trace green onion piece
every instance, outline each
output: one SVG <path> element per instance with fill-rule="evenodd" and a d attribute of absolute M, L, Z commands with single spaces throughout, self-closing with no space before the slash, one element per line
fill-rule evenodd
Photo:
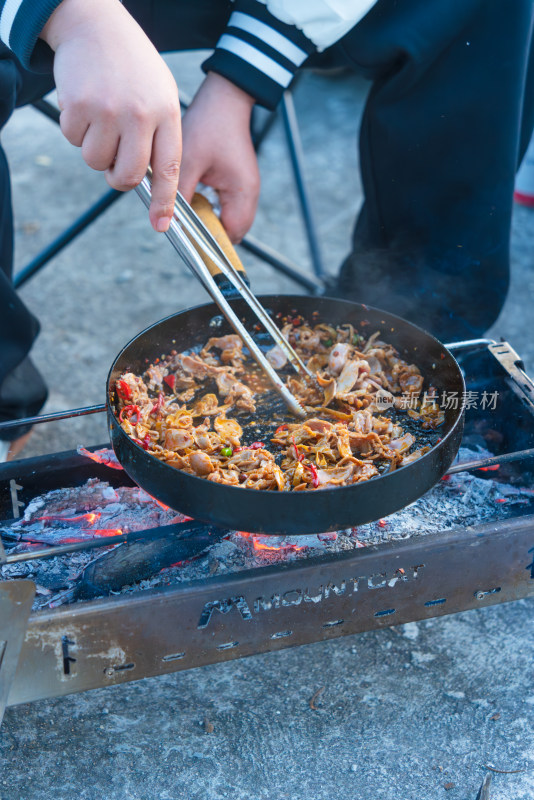
<path fill-rule="evenodd" d="M 327 339 L 324 343 L 325 346 L 328 347 L 332 346 L 333 342 L 333 340 L 331 339 Z"/>
<path fill-rule="evenodd" d="M 233 454 L 233 449 L 230 447 L 223 447 L 220 452 L 222 456 L 227 457 L 231 457 Z"/>
<path fill-rule="evenodd" d="M 352 342 L 353 345 L 357 345 L 361 343 L 363 341 L 363 337 L 361 335 L 357 334 L 356 333 L 353 337 Z"/>

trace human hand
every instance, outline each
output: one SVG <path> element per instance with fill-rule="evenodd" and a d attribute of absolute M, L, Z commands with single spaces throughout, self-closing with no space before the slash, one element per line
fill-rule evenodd
<path fill-rule="evenodd" d="M 254 99 L 222 76 L 209 72 L 182 120 L 184 157 L 180 174 L 179 190 L 189 202 L 199 181 L 217 190 L 221 204 L 221 221 L 233 243 L 239 242 L 251 226 L 256 212 L 260 186 L 259 170 L 250 134 L 250 120 Z"/>
<path fill-rule="evenodd" d="M 52 14 L 40 35 L 55 52 L 54 71 L 61 114 L 60 120 L 61 130 L 70 143 L 81 148 L 84 160 L 93 169 L 103 171 L 110 186 L 121 191 L 132 189 L 142 180 L 150 163 L 153 171 L 152 200 L 149 213 L 152 226 L 159 232 L 167 230 L 172 217 L 178 183 L 181 155 L 181 116 L 176 82 L 167 66 L 143 31 L 118 0 L 63 0 Z"/>

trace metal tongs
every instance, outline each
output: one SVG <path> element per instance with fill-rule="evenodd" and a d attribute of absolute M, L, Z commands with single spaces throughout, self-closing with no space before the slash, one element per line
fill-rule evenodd
<path fill-rule="evenodd" d="M 205 288 L 235 331 L 239 335 L 253 357 L 292 412 L 299 417 L 305 417 L 305 412 L 296 397 L 289 391 L 252 337 L 238 318 L 217 285 L 199 251 L 212 261 L 224 276 L 235 288 L 282 351 L 295 371 L 307 379 L 314 377 L 282 334 L 240 274 L 231 263 L 211 233 L 179 192 L 176 197 L 173 217 L 166 236 L 191 271 Z M 152 170 L 149 168 L 146 175 L 135 189 L 148 209 L 151 201 Z"/>

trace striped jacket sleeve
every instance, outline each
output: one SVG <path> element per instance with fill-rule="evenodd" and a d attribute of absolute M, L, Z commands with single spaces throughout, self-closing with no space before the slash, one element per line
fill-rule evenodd
<path fill-rule="evenodd" d="M 282 22 L 271 14 L 264 3 L 253 0 L 236 0 L 228 24 L 213 53 L 203 65 L 203 70 L 217 72 L 254 97 L 259 104 L 271 109 L 276 106 L 284 90 L 289 86 L 296 71 L 310 55 L 316 51 L 314 44 L 295 26 Z"/>
<path fill-rule="evenodd" d="M 296 71 L 312 53 L 330 46 L 356 25 L 375 4 L 376 0 L 235 0 L 227 27 L 219 41 L 213 54 L 203 65 L 204 72 L 213 71 L 219 73 L 253 96 L 258 103 L 272 109 L 276 106 L 283 92 L 289 85 Z"/>
<path fill-rule="evenodd" d="M 52 53 L 45 44 L 38 39 L 40 33 L 55 8 L 60 4 L 61 0 L 0 0 L 0 39 L 9 49 L 13 51 L 24 67 L 38 70 L 45 67 L 51 70 L 52 62 Z"/>

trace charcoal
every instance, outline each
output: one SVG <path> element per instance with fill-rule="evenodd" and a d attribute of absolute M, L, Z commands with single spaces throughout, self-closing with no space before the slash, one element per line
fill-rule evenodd
<path fill-rule="evenodd" d="M 148 579 L 161 570 L 172 565 L 192 558 L 200 554 L 227 535 L 228 531 L 212 528 L 201 531 L 195 523 L 194 527 L 156 539 L 140 539 L 131 543 L 123 543 L 88 564 L 82 573 L 75 587 L 75 595 L 77 599 L 90 599 L 117 591 L 126 585 Z"/>
<path fill-rule="evenodd" d="M 47 570 L 43 570 L 39 576 L 39 584 L 43 587 L 54 592 L 60 591 L 68 586 L 72 578 L 72 570 L 68 567 L 66 563 L 62 563 L 59 559 L 54 559 L 55 563 L 51 565 Z"/>

